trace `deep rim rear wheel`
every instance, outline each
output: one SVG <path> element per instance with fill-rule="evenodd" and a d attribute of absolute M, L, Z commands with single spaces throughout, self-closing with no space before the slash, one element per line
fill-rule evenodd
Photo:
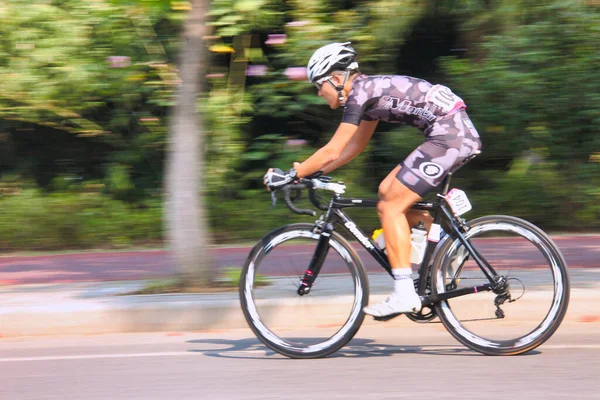
<path fill-rule="evenodd" d="M 510 216 L 486 216 L 470 221 L 466 237 L 482 257 L 502 276 L 506 278 L 509 286 L 505 294 L 486 291 L 449 299 L 436 305 L 436 312 L 447 329 L 459 342 L 476 351 L 489 355 L 511 355 L 524 353 L 538 347 L 552 336 L 564 318 L 568 306 L 570 289 L 566 263 L 560 251 L 549 237 L 541 230 L 529 222 Z M 458 239 L 448 237 L 437 250 L 432 272 L 432 289 L 435 295 L 454 289 L 472 287 L 490 282 L 469 255 L 461 265 L 462 256 L 467 254 L 464 247 Z M 497 306 L 494 301 L 502 303 Z"/>

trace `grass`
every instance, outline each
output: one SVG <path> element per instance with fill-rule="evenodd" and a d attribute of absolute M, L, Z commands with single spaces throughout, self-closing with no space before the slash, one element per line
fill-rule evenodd
<path fill-rule="evenodd" d="M 123 294 L 124 295 L 168 294 L 171 293 L 205 293 L 230 292 L 238 290 L 241 273 L 241 269 L 237 267 L 225 267 L 223 273 L 213 283 L 211 287 L 199 287 L 184 285 L 184 282 L 178 278 L 167 278 L 154 280 L 144 287 L 135 291 Z M 269 285 L 268 279 L 260 274 L 255 275 L 255 284 L 258 286 L 265 286 Z"/>

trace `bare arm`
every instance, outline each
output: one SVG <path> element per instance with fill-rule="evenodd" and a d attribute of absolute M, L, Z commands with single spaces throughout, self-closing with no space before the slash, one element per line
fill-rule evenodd
<path fill-rule="evenodd" d="M 374 132 L 379 121 L 370 121 L 362 120 L 357 131 L 342 152 L 338 159 L 329 164 L 321 170 L 326 174 L 344 165 L 353 159 L 365 149 Z"/>
<path fill-rule="evenodd" d="M 314 173 L 321 170 L 327 173 L 343 165 L 352 159 L 358 154 L 363 151 L 371 137 L 377 125 L 378 121 L 364 121 L 358 126 L 346 123 L 341 123 L 336 132 L 328 144 L 321 148 L 305 161 L 294 166 L 300 178 Z"/>
<path fill-rule="evenodd" d="M 325 167 L 338 159 L 347 145 L 358 131 L 358 126 L 346 123 L 341 123 L 330 141 L 306 160 L 300 164 L 296 165 L 295 168 L 298 174 L 298 177 L 303 177 L 324 169 Z"/>

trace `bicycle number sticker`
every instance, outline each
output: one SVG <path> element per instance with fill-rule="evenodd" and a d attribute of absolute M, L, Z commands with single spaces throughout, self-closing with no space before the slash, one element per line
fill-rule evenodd
<path fill-rule="evenodd" d="M 453 93 L 448 87 L 441 85 L 435 85 L 427 92 L 425 101 L 432 103 L 441 109 L 443 112 L 448 113 L 461 106 L 464 106 L 464 101 L 458 96 Z"/>
<path fill-rule="evenodd" d="M 453 188 L 445 197 L 453 212 L 457 217 L 471 210 L 472 208 L 470 201 L 469 201 L 465 192 L 459 189 Z"/>

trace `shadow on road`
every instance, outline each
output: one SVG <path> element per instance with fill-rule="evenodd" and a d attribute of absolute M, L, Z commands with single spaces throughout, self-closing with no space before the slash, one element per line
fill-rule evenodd
<path fill-rule="evenodd" d="M 484 356 L 460 345 L 436 345 L 414 346 L 391 345 L 377 342 L 371 339 L 353 339 L 350 343 L 337 352 L 326 358 L 359 358 L 388 357 L 396 355 L 409 354 L 444 356 L 453 356 L 474 357 Z M 243 359 L 256 359 L 283 360 L 287 358 L 273 351 L 264 345 L 256 338 L 238 339 L 240 340 L 212 339 L 191 340 L 186 343 L 208 346 L 208 349 L 196 348 L 188 350 L 192 352 L 199 352 L 212 357 Z M 538 351 L 532 351 L 522 356 L 528 356 L 542 354 Z M 307 338 L 298 339 L 299 343 Z M 311 338 L 312 341 L 319 338 Z"/>

